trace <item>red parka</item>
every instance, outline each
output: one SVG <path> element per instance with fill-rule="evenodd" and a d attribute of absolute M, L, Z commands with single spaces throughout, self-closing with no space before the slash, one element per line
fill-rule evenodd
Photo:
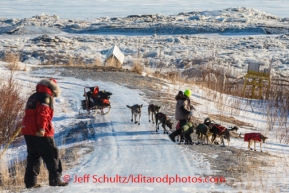
<path fill-rule="evenodd" d="M 60 89 L 55 80 L 44 79 L 39 82 L 36 87 L 36 92 L 30 96 L 26 104 L 25 113 L 22 123 L 22 135 L 31 135 L 36 136 L 36 132 L 39 132 L 40 129 L 44 129 L 45 133 L 44 137 L 50 137 L 54 136 L 54 128 L 52 122 L 53 117 L 54 113 L 53 106 L 53 96 L 57 97 L 60 93 Z"/>

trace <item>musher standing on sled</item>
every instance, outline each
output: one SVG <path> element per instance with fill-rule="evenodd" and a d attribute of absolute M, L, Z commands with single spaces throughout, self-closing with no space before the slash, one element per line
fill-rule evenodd
<path fill-rule="evenodd" d="M 33 188 L 40 187 L 40 184 L 37 184 L 37 177 L 40 171 L 40 156 L 43 159 L 49 172 L 49 186 L 65 186 L 69 184 L 60 180 L 62 171 L 62 167 L 61 162 L 59 156 L 59 152 L 54 139 L 54 130 L 52 120 L 54 112 L 53 107 L 54 97 L 58 97 L 60 94 L 60 89 L 55 79 L 51 78 L 49 79 L 44 79 L 39 82 L 36 87 L 36 92 L 30 96 L 26 104 L 25 113 L 22 123 L 22 133 L 24 136 L 26 142 L 28 155 L 27 158 L 27 164 L 24 178 L 24 182 L 27 188 Z"/>

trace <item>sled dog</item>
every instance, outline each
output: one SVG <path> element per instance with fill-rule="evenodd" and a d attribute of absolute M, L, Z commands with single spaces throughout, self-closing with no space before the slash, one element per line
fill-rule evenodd
<path fill-rule="evenodd" d="M 199 140 L 202 140 L 202 144 L 204 144 L 204 140 L 206 139 L 207 143 L 206 143 L 208 146 L 209 136 L 213 135 L 212 134 L 211 132 L 210 134 L 210 128 L 206 125 L 202 123 L 200 125 L 199 123 L 197 127 L 196 128 L 196 132 L 198 140 L 199 138 L 198 143 L 200 143 Z"/>
<path fill-rule="evenodd" d="M 133 116 L 134 118 L 134 123 L 140 125 L 141 115 L 141 110 L 143 106 L 142 104 L 140 105 L 136 104 L 132 106 L 126 105 L 130 110 L 131 108 L 132 119 L 131 117 L 131 122 L 133 122 Z M 137 116 L 139 117 L 139 121 L 137 121 Z"/>
<path fill-rule="evenodd" d="M 210 129 L 211 134 L 212 132 L 212 138 L 211 142 L 214 143 L 217 137 L 218 136 L 219 136 L 223 144 L 225 147 L 224 138 L 227 139 L 228 147 L 230 147 L 230 136 L 231 136 L 230 132 L 239 130 L 237 126 L 232 127 L 231 129 L 227 129 L 227 128 L 218 124 L 214 123 L 211 122 L 210 118 L 206 118 L 204 122 L 204 124 L 206 124 Z"/>
<path fill-rule="evenodd" d="M 269 138 L 264 136 L 260 133 L 246 133 L 244 136 L 244 141 L 248 142 L 248 148 L 249 150 L 253 150 L 251 147 L 252 143 L 254 142 L 254 151 L 256 151 L 256 143 L 259 142 L 260 144 L 260 149 L 262 153 L 262 143 L 265 143 L 266 139 L 267 139 Z"/>
<path fill-rule="evenodd" d="M 170 118 L 169 117 L 168 118 L 166 114 L 159 112 L 158 113 L 157 112 L 155 116 L 156 124 L 156 132 L 158 132 L 159 128 L 159 124 L 162 124 L 162 126 L 164 130 L 164 134 L 167 133 L 168 135 L 168 130 L 166 129 L 166 125 L 171 131 L 173 123 L 172 122 Z"/>
<path fill-rule="evenodd" d="M 155 114 L 159 112 L 161 106 L 153 105 L 155 104 L 150 104 L 148 107 L 148 113 L 149 123 L 151 121 L 150 118 L 152 118 L 152 123 L 154 123 L 154 120 Z M 151 117 L 150 115 L 151 113 Z"/>

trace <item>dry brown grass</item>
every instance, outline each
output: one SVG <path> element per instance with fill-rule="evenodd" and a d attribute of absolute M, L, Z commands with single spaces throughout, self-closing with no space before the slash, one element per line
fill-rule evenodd
<path fill-rule="evenodd" d="M 19 54 L 17 54 L 12 52 L 8 52 L 6 53 L 5 53 L 4 57 L 4 61 L 8 63 L 7 66 L 8 69 L 12 71 L 17 71 L 22 70 L 20 65 L 18 64 L 20 60 L 20 58 Z"/>
<path fill-rule="evenodd" d="M 70 56 L 68 59 L 67 65 L 70 66 L 75 66 L 75 60 Z"/>
<path fill-rule="evenodd" d="M 85 66 L 85 63 L 83 58 L 79 56 L 76 58 L 74 58 L 70 56 L 68 59 L 68 61 L 66 65 L 71 66 Z M 48 63 L 50 63 L 49 61 Z"/>
<path fill-rule="evenodd" d="M 181 80 L 180 75 L 180 73 L 176 71 L 170 71 L 166 73 L 166 79 L 170 80 L 172 83 L 176 83 L 176 81 L 180 81 Z"/>
<path fill-rule="evenodd" d="M 96 57 L 98 58 L 95 58 L 94 62 L 94 66 L 98 67 L 96 66 L 102 66 L 102 63 L 100 57 Z"/>
<path fill-rule="evenodd" d="M 147 67 L 144 67 L 144 70 L 147 76 L 151 76 L 153 74 L 151 69 Z"/>
<path fill-rule="evenodd" d="M 133 65 L 132 72 L 134 72 L 141 75 L 144 70 L 144 66 L 141 64 L 139 60 L 135 60 L 137 61 L 134 61 Z"/>
<path fill-rule="evenodd" d="M 18 192 L 24 188 L 25 188 L 24 179 L 25 170 L 26 166 L 26 161 L 15 161 L 12 165 L 8 167 L 7 165 L 3 164 L 1 164 L 0 173 L 1 177 L 0 184 L 0 190 L 5 190 L 14 192 Z M 38 182 L 43 182 L 47 180 L 48 178 L 48 173 L 43 163 L 42 163 L 40 167 L 40 173 L 38 177 Z"/>
<path fill-rule="evenodd" d="M 0 173 L 0 193 L 2 189 L 3 190 L 6 190 L 12 192 L 18 192 L 24 188 L 25 188 L 24 179 L 25 170 L 26 166 L 26 161 L 15 161 L 12 165 L 8 167 L 5 163 L 3 158 L 1 158 Z M 60 149 L 59 153 L 62 164 L 63 171 L 69 169 L 75 165 L 82 154 L 84 154 L 88 153 L 92 151 L 93 147 L 85 145 L 76 145 L 71 147 L 63 149 Z M 39 183 L 43 183 L 48 184 L 48 172 L 46 167 L 43 161 L 41 161 L 40 172 L 40 173 L 37 179 Z M 85 149 L 85 150 L 86 151 L 81 154 L 78 153 L 79 151 Z"/>

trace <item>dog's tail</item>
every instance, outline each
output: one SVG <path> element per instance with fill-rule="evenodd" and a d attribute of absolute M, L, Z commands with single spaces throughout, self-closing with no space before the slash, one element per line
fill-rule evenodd
<path fill-rule="evenodd" d="M 131 106 L 127 105 L 125 106 L 128 107 L 130 110 L 131 108 Z"/>

